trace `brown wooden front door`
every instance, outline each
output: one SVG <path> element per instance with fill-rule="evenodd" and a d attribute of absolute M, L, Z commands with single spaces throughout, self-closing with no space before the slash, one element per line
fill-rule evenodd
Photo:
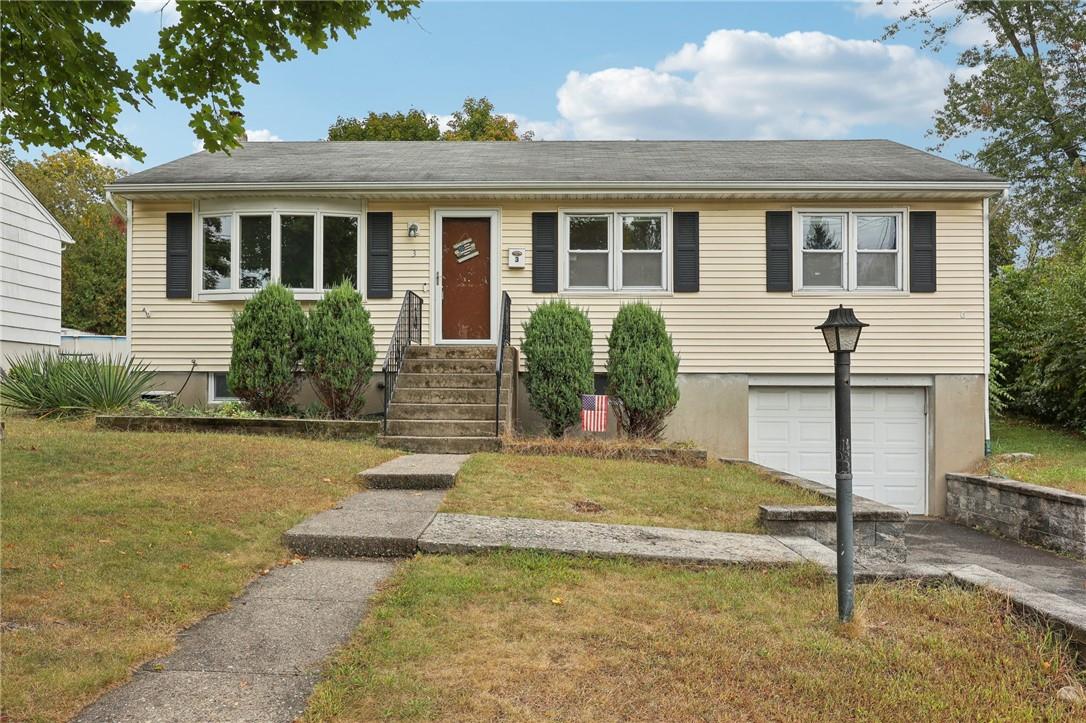
<path fill-rule="evenodd" d="M 443 340 L 491 340 L 491 219 L 487 217 L 446 217 L 442 219 L 441 264 L 441 328 Z"/>

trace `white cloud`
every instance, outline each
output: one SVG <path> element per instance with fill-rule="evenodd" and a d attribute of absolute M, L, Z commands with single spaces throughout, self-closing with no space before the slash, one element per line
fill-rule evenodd
<path fill-rule="evenodd" d="M 96 162 L 100 164 L 117 168 L 130 172 L 137 166 L 140 165 L 134 158 L 129 155 L 125 154 L 121 156 L 117 156 L 90 151 L 90 155 Z"/>
<path fill-rule="evenodd" d="M 260 142 L 278 142 L 283 140 L 282 138 L 274 134 L 268 129 L 254 129 L 252 130 L 246 129 L 247 137 L 249 141 Z"/>
<path fill-rule="evenodd" d="M 246 140 L 257 142 L 279 142 L 284 140 L 268 129 L 245 129 Z M 192 147 L 195 152 L 199 152 L 204 150 L 204 143 L 199 139 L 192 140 Z"/>
<path fill-rule="evenodd" d="M 848 40 L 818 32 L 793 32 L 779 37 L 759 32 L 723 29 L 711 33 L 700 46 L 690 42 L 652 67 L 611 68 L 591 73 L 570 72 L 558 92 L 558 109 L 573 138 L 822 138 L 847 136 L 870 125 L 926 122 L 939 104 L 950 69 L 908 46 L 865 40 Z"/>
<path fill-rule="evenodd" d="M 161 19 L 164 26 L 172 25 L 178 21 L 180 17 L 175 0 L 135 0 L 135 4 L 133 10 L 138 13 L 147 14 L 161 14 Z"/>

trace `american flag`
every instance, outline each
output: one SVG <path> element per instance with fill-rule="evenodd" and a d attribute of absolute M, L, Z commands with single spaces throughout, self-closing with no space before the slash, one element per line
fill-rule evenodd
<path fill-rule="evenodd" d="M 582 403 L 581 417 L 583 430 L 593 432 L 605 432 L 607 427 L 608 405 L 608 397 L 604 395 L 581 395 Z"/>

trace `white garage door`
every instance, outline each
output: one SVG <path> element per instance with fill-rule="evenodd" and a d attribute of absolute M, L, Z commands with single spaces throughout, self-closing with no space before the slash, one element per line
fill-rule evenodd
<path fill-rule="evenodd" d="M 925 390 L 921 388 L 896 388 L 852 387 L 852 422 L 854 490 L 856 494 L 920 514 L 926 513 L 926 457 L 927 441 L 925 409 Z M 750 394 L 749 413 L 749 456 L 752 461 L 832 486 L 835 482 L 834 453 L 834 413 L 832 389 L 817 387 L 753 387 Z"/>

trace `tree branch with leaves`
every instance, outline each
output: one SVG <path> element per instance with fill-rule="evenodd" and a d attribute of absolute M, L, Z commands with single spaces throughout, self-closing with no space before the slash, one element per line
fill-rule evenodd
<path fill-rule="evenodd" d="M 129 21 L 134 1 L 95 1 L 77 2 L 0 2 L 0 94 L 4 111 L 0 116 L 0 142 L 32 146 L 75 147 L 117 157 L 128 155 L 141 161 L 145 154 L 116 127 L 122 109 L 152 105 L 152 91 L 157 90 L 191 110 L 189 125 L 208 151 L 228 150 L 238 146 L 243 133 L 243 83 L 259 83 L 259 66 L 267 57 L 281 63 L 297 58 L 300 46 L 316 54 L 343 35 L 355 39 L 359 31 L 370 26 L 375 13 L 396 20 L 407 18 L 420 0 L 326 0 L 322 2 L 242 2 L 177 0 L 178 22 L 159 31 L 158 49 L 129 68 L 123 68 L 96 27 L 103 24 L 118 28 Z"/>
<path fill-rule="evenodd" d="M 980 135 L 978 151 L 961 153 L 960 158 L 1013 182 L 1008 203 L 1014 232 L 1027 242 L 1027 262 L 1050 253 L 1066 253 L 1081 258 L 1086 254 L 1086 2 L 1082 0 L 1039 0 L 1034 2 L 986 0 L 936 0 L 915 3 L 898 20 L 887 27 L 884 38 L 891 38 L 906 28 L 919 27 L 925 34 L 924 47 L 943 50 L 951 33 L 968 23 L 982 23 L 990 37 L 961 51 L 957 61 L 966 71 L 952 76 L 944 92 L 945 104 L 936 112 L 932 134 L 939 139 L 935 151 L 951 140 Z"/>

